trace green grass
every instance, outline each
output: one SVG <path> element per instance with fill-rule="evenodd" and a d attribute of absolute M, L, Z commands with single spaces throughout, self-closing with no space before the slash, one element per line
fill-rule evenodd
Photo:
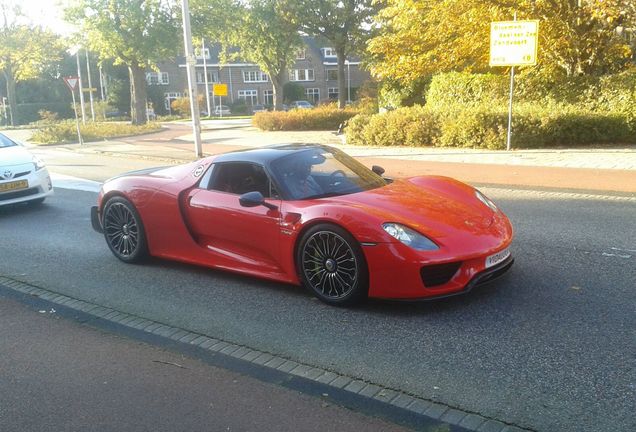
<path fill-rule="evenodd" d="M 133 125 L 129 123 L 117 122 L 97 122 L 80 125 L 81 134 L 84 141 L 97 141 L 109 138 L 138 135 L 161 131 L 161 124 L 153 122 L 142 125 Z M 74 143 L 78 142 L 76 125 L 74 121 L 65 121 L 40 128 L 32 136 L 31 141 L 35 144 L 55 144 Z"/>

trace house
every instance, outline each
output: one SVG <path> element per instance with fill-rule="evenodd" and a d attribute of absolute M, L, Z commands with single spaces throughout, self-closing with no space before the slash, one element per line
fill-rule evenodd
<path fill-rule="evenodd" d="M 196 57 L 195 73 L 199 94 L 205 95 L 205 70 L 207 74 L 212 110 L 219 102 L 219 97 L 212 98 L 212 83 L 223 83 L 227 85 L 228 95 L 222 98 L 222 104 L 227 105 L 243 102 L 247 105 L 273 105 L 273 87 L 268 75 L 259 69 L 258 65 L 252 63 L 237 61 L 222 63 L 220 59 L 220 47 L 216 45 L 208 45 L 203 50 L 199 47 L 195 49 Z M 295 62 L 288 67 L 289 80 L 303 87 L 305 91 L 305 99 L 316 104 L 338 99 L 337 57 L 334 50 L 328 46 L 321 46 L 314 38 L 304 37 L 305 47 L 297 52 Z M 170 102 L 187 94 L 187 79 L 185 57 L 180 57 L 174 62 L 162 62 L 157 65 L 159 70 L 147 72 L 147 81 L 149 85 L 162 86 L 166 111 L 170 111 Z M 348 100 L 355 99 L 355 90 L 371 77 L 369 73 L 361 69 L 359 59 L 351 58 L 346 60 L 345 75 Z"/>

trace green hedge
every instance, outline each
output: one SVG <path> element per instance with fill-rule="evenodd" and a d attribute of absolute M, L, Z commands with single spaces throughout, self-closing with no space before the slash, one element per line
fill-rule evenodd
<path fill-rule="evenodd" d="M 329 104 L 310 109 L 297 109 L 286 111 L 258 112 L 253 117 L 252 124 L 262 130 L 271 131 L 314 130 L 337 130 L 340 125 L 359 113 L 358 109 L 351 107 L 339 110 L 335 104 Z"/>
<path fill-rule="evenodd" d="M 400 109 L 381 114 L 357 116 L 350 120 L 346 130 L 348 143 L 360 145 L 385 146 L 446 146 L 497 149 L 505 149 L 508 113 L 504 110 L 487 106 L 457 109 L 435 110 L 425 107 L 415 106 Z M 515 111 L 513 123 L 513 148 L 531 148 L 617 144 L 636 144 L 636 124 L 627 113 L 618 112 L 610 113 L 603 113 L 564 107 L 559 108 L 549 107 L 541 109 L 534 105 L 524 105 Z"/>

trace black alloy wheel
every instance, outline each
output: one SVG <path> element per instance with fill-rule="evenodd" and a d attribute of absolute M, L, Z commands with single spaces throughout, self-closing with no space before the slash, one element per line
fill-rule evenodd
<path fill-rule="evenodd" d="M 121 260 L 128 263 L 139 262 L 148 255 L 147 244 L 143 224 L 137 211 L 129 201 L 122 197 L 115 197 L 108 200 L 103 211 L 103 226 L 105 239 L 109 247 L 115 256 Z"/>
<path fill-rule="evenodd" d="M 366 299 L 368 292 L 368 273 L 366 261 L 359 244 L 350 233 L 340 227 L 330 224 L 321 224 L 310 228 L 303 236 L 299 244 L 296 260 L 301 281 L 322 301 L 334 305 L 351 305 Z"/>

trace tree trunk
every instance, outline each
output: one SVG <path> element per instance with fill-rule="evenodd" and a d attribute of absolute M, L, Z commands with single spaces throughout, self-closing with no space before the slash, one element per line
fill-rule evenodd
<path fill-rule="evenodd" d="M 17 109 L 16 87 L 15 79 L 11 65 L 12 64 L 8 64 L 3 71 L 6 83 L 7 94 L 7 98 L 9 103 L 8 117 L 9 123 L 12 126 L 19 124 L 19 117 Z"/>
<path fill-rule="evenodd" d="M 130 82 L 131 96 L 131 114 L 132 124 L 137 125 L 141 125 L 147 123 L 146 108 L 146 101 L 147 99 L 145 69 L 135 64 L 130 66 L 129 67 Z"/>
<path fill-rule="evenodd" d="M 283 111 L 283 87 L 285 80 L 285 76 L 286 70 L 283 69 L 279 74 L 271 77 L 273 88 L 273 102 L 275 111 Z"/>
<path fill-rule="evenodd" d="M 346 102 L 346 98 L 347 86 L 345 72 L 345 60 L 346 60 L 344 47 L 336 47 L 335 50 L 336 50 L 338 67 L 338 108 L 342 109 L 345 108 Z"/>

